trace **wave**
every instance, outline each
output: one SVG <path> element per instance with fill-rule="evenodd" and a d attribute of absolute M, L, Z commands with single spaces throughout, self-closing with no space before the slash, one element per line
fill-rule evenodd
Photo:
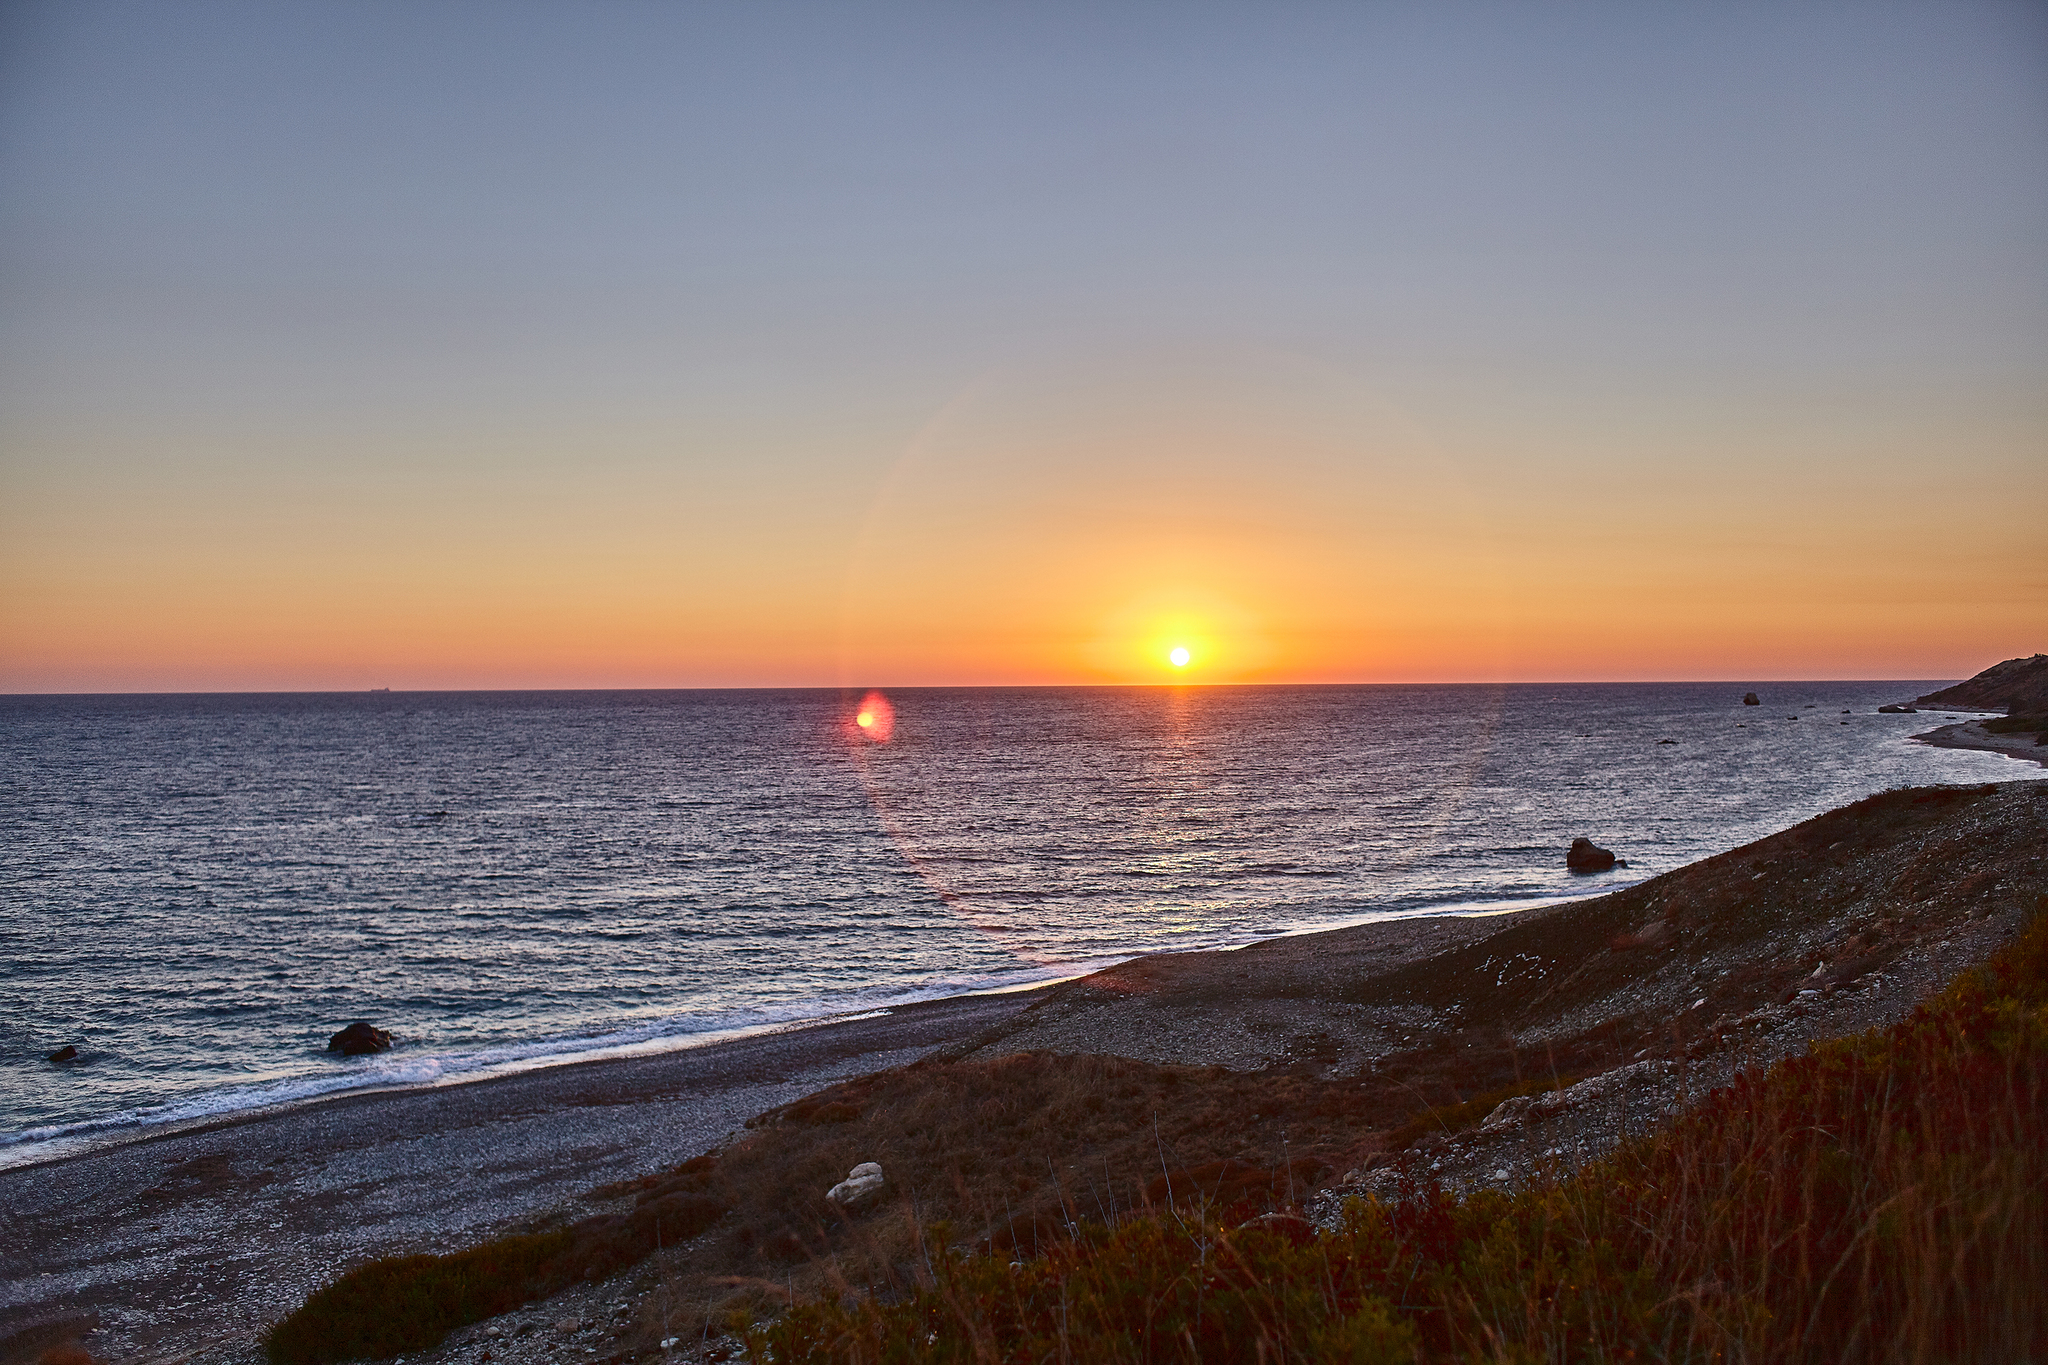
<path fill-rule="evenodd" d="M 343 1070 L 257 1082 L 222 1085 L 164 1103 L 0 1134 L 0 1170 L 52 1160 L 76 1152 L 208 1122 L 244 1118 L 346 1094 L 410 1090 L 473 1082 L 558 1066 L 681 1051 L 742 1038 L 873 1017 L 915 1003 L 1032 988 L 1108 966 L 1129 956 L 1117 957 L 925 983 L 915 987 L 871 988 L 836 997 L 719 1013 L 672 1016 L 595 1034 L 574 1034 L 451 1052 L 410 1054 L 401 1045 L 388 1053 L 334 1063 Z"/>

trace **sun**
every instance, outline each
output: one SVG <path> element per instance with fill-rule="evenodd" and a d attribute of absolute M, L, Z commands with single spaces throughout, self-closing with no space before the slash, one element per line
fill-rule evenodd
<path fill-rule="evenodd" d="M 1185 668 L 1191 661 L 1192 656 L 1190 651 L 1185 645 L 1177 645 L 1170 650 L 1168 655 L 1169 661 L 1177 668 Z"/>

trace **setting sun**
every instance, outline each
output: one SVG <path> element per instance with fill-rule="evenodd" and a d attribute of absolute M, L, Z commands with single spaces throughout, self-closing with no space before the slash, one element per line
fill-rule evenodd
<path fill-rule="evenodd" d="M 1189 650 L 1184 646 L 1176 646 L 1170 652 L 1168 656 L 1171 663 L 1177 668 L 1185 668 L 1190 662 L 1192 657 Z"/>

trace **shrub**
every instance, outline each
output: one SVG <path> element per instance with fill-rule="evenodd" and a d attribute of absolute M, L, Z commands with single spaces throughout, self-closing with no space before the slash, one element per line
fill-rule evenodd
<path fill-rule="evenodd" d="M 317 1292 L 265 1336 L 265 1348 L 271 1365 L 322 1365 L 341 1360 L 376 1359 L 435 1347 L 455 1328 L 503 1313 L 581 1279 L 595 1279 L 635 1262 L 657 1248 L 693 1237 L 721 1217 L 727 1206 L 704 1190 L 712 1163 L 701 1158 L 672 1175 L 614 1190 L 615 1195 L 639 1190 L 635 1207 L 627 1213 L 597 1215 L 555 1232 L 507 1237 L 448 1255 L 417 1255 L 382 1259 L 354 1269 Z"/>
<path fill-rule="evenodd" d="M 457 1327 L 505 1312 L 547 1291 L 555 1276 L 556 1264 L 571 1244 L 569 1232 L 509 1237 L 450 1255 L 391 1257 L 359 1267 L 312 1295 L 301 1308 L 271 1330 L 264 1342 L 270 1365 L 322 1365 L 333 1361 L 380 1358 L 433 1347 Z"/>

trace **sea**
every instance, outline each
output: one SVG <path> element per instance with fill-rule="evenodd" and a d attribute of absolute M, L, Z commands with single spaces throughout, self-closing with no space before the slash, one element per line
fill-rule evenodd
<path fill-rule="evenodd" d="M 1511 912 L 1626 886 L 1895 785 L 2043 777 L 2033 764 L 1910 742 L 1944 714 L 1884 715 L 1874 709 L 1937 687 L 1939 682 L 526 692 L 0 697 L 0 1168 L 183 1124 L 358 1089 L 442 1085 L 583 1059 L 644 1054 L 950 996 L 1029 987 L 1147 952 L 1238 947 L 1272 936 L 1406 916 Z M 390 1052 L 350 1059 L 325 1051 L 330 1034 L 360 1018 L 394 1034 Z M 1590 877 L 1566 872 L 1564 849 L 1580 835 L 1618 852 L 1627 867 Z"/>

